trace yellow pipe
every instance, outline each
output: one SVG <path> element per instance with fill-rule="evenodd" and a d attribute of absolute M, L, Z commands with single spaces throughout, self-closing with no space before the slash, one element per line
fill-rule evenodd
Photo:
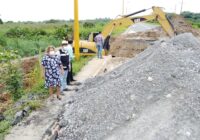
<path fill-rule="evenodd" d="M 75 56 L 76 60 L 79 60 L 80 59 L 79 44 L 79 26 L 78 11 L 78 0 L 74 0 L 74 33 L 75 47 Z"/>

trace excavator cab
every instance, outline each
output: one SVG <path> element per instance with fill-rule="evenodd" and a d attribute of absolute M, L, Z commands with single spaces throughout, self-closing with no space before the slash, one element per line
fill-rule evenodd
<path fill-rule="evenodd" d="M 100 33 L 97 32 L 93 32 L 89 34 L 88 41 L 93 42 L 95 42 L 94 38 Z"/>

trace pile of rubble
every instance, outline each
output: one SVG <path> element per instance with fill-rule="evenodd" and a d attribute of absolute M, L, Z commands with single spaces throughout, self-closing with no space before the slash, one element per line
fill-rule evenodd
<path fill-rule="evenodd" d="M 156 41 L 153 46 L 149 47 L 138 55 L 114 70 L 102 76 L 87 80 L 81 89 L 72 96 L 59 118 L 61 127 L 57 140 L 98 140 L 103 139 L 110 140 L 141 139 L 145 140 L 166 139 L 188 139 L 193 140 L 200 139 L 200 85 L 200 41 L 191 34 L 189 33 L 179 35 L 171 39 L 164 41 Z"/>

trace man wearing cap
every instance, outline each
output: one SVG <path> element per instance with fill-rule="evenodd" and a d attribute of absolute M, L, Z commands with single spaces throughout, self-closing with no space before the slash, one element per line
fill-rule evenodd
<path fill-rule="evenodd" d="M 66 80 L 68 76 L 68 72 L 70 69 L 70 62 L 69 53 L 66 47 L 67 47 L 68 43 L 68 41 L 64 40 L 62 42 L 62 47 L 63 48 L 59 49 L 60 58 L 63 66 L 64 72 L 63 76 L 62 74 L 61 77 L 61 91 L 63 94 L 63 91 L 67 91 L 66 85 L 67 87 L 67 82 Z"/>

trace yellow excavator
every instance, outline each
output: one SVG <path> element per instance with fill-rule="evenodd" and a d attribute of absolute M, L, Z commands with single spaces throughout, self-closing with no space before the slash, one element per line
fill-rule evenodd
<path fill-rule="evenodd" d="M 154 20 L 158 21 L 166 33 L 171 37 L 172 37 L 176 34 L 175 33 L 173 26 L 163 10 L 159 7 L 157 7 L 153 6 L 151 9 L 153 10 L 152 14 L 144 16 L 140 16 L 134 17 L 132 16 L 146 11 L 150 9 L 145 9 L 135 12 L 134 13 L 122 16 L 121 17 L 111 21 L 103 28 L 102 34 L 104 38 L 106 38 L 111 35 L 114 30 L 119 27 L 129 27 L 129 26 L 139 22 L 144 22 Z M 94 41 L 94 39 L 97 34 L 98 33 L 91 33 L 88 40 L 81 40 L 80 43 L 80 54 L 83 55 L 92 55 L 96 54 L 96 45 Z"/>

